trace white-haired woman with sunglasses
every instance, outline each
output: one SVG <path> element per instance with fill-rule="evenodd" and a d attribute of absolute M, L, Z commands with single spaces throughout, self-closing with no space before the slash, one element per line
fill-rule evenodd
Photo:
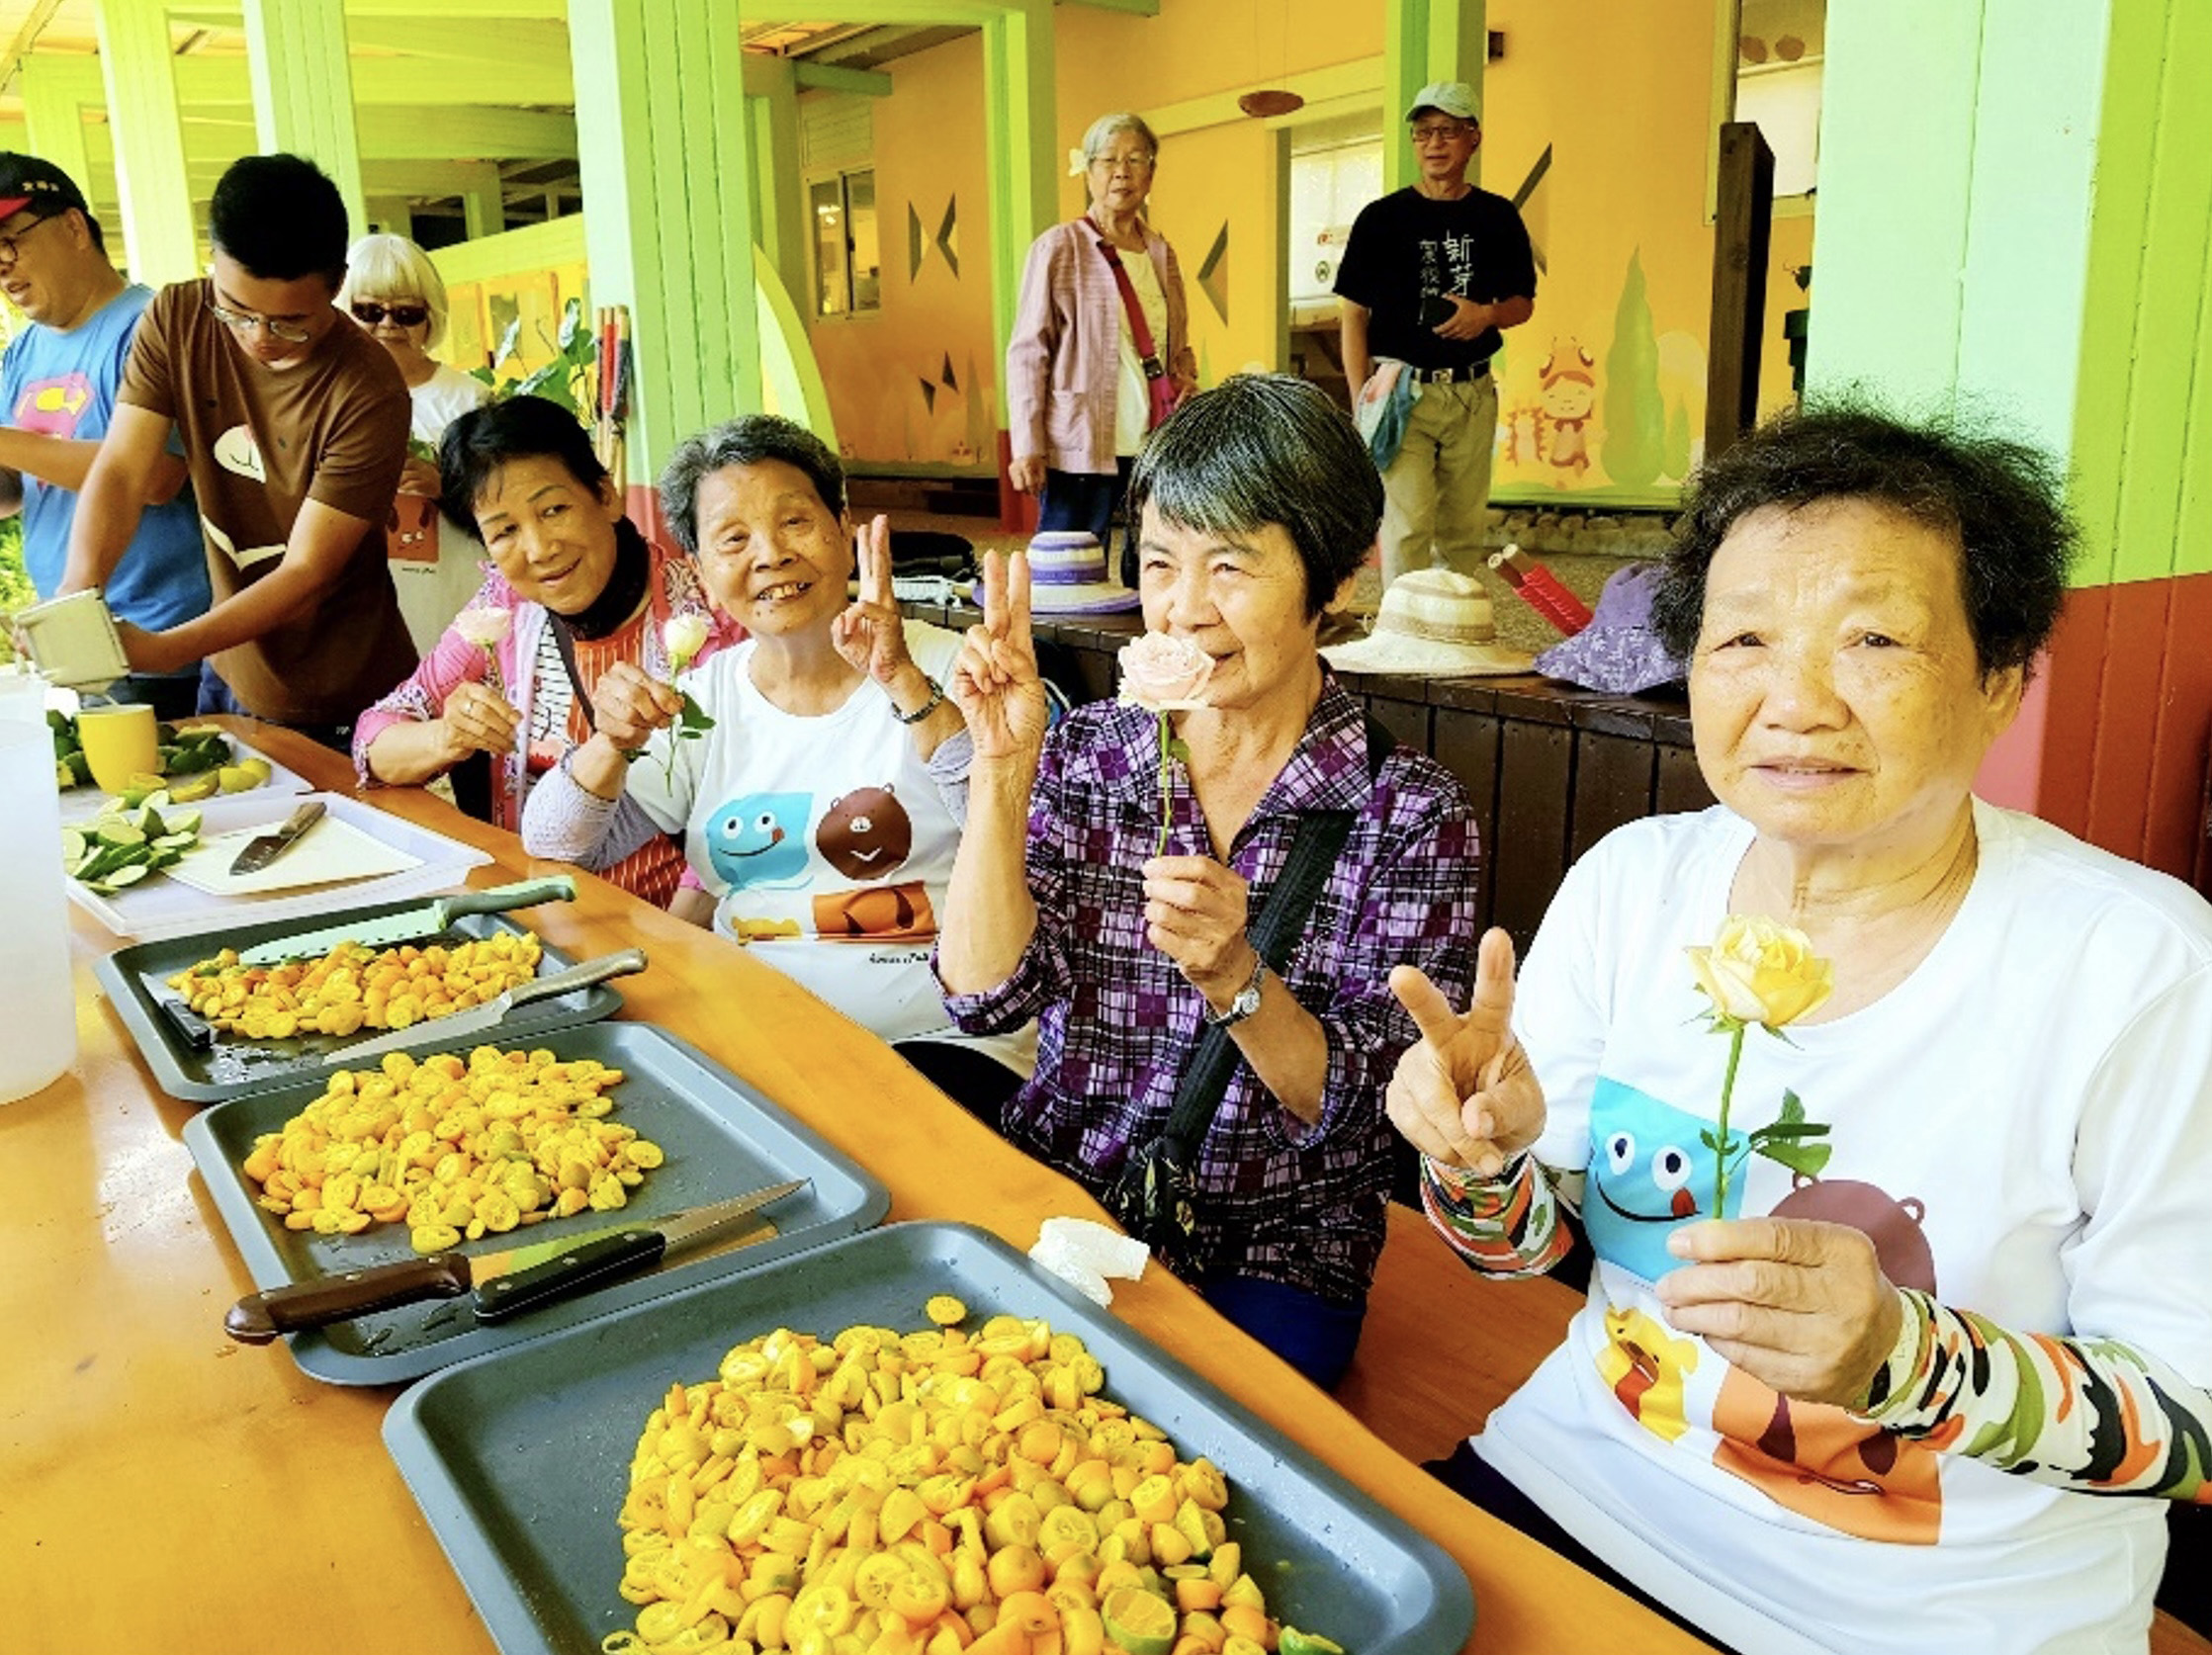
<path fill-rule="evenodd" d="M 430 654 L 446 627 L 482 585 L 481 550 L 441 518 L 436 505 L 440 491 L 437 447 L 448 424 L 487 400 L 489 387 L 429 355 L 444 335 L 448 312 L 446 287 L 426 252 L 411 240 L 397 234 L 371 234 L 351 247 L 340 305 L 393 358 L 409 390 L 411 408 L 410 450 L 390 524 L 391 566 L 401 611 L 419 653 Z"/>

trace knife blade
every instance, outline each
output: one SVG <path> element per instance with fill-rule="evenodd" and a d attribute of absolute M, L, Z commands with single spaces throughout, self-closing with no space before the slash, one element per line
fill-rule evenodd
<path fill-rule="evenodd" d="M 521 1005 L 587 988 L 607 980 L 644 971 L 648 962 L 644 951 L 634 947 L 575 965 L 565 971 L 514 987 L 488 1002 L 432 1022 L 415 1023 L 329 1051 L 320 1059 L 324 1067 L 339 1067 L 425 1042 L 443 1045 L 462 1041 L 497 1026 L 513 1010 Z"/>
<path fill-rule="evenodd" d="M 348 941 L 380 949 L 443 935 L 457 918 L 471 915 L 503 913 L 555 901 L 575 901 L 576 890 L 574 880 L 564 875 L 447 896 L 425 906 L 372 919 L 332 925 L 271 939 L 242 950 L 238 959 L 245 966 L 275 965 L 289 959 L 319 957 Z"/>
<path fill-rule="evenodd" d="M 811 1180 L 803 1177 L 766 1186 L 733 1198 L 655 1219 L 476 1257 L 448 1252 L 270 1289 L 241 1298 L 224 1316 L 225 1333 L 242 1344 L 265 1345 L 281 1335 L 309 1330 L 430 1299 L 451 1298 L 474 1291 L 478 1318 L 488 1323 L 747 1231 L 744 1246 L 774 1237 L 776 1228 L 757 1210 L 804 1189 Z"/>
<path fill-rule="evenodd" d="M 234 858 L 227 872 L 233 877 L 259 872 L 270 864 L 322 819 L 327 809 L 321 800 L 310 800 L 301 806 L 275 831 L 255 836 Z"/>

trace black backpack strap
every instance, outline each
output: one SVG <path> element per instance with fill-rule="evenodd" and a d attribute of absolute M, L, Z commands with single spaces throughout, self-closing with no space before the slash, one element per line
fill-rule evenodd
<path fill-rule="evenodd" d="M 553 636 L 575 703 L 580 710 L 588 729 L 596 733 L 595 713 L 591 700 L 582 683 L 578 668 L 572 635 L 563 618 L 548 609 L 546 613 L 546 624 Z"/>

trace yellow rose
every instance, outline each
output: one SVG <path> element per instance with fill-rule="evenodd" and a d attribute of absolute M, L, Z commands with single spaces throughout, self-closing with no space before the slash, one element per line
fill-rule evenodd
<path fill-rule="evenodd" d="M 1761 916 L 1731 915 L 1725 920 L 1712 946 L 1686 948 L 1700 990 L 1712 1001 L 1719 1017 L 1777 1031 L 1813 1011 L 1827 1000 L 1833 989 L 1832 962 L 1814 953 L 1810 938 L 1800 930 Z"/>

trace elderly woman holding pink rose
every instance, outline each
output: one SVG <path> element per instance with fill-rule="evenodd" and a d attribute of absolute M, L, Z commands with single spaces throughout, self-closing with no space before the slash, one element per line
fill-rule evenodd
<path fill-rule="evenodd" d="M 617 662 L 665 680 L 672 675 L 672 653 L 703 660 L 743 634 L 709 603 L 691 561 L 649 542 L 627 519 L 617 490 L 574 414 L 543 398 L 521 395 L 461 415 L 447 429 L 441 452 L 441 506 L 451 520 L 489 553 L 487 580 L 411 676 L 366 712 L 356 727 L 353 755 L 364 784 L 420 785 L 483 753 L 491 767 L 491 820 L 519 831 L 525 799 L 540 778 L 592 734 L 598 683 Z M 662 834 L 601 874 L 657 906 L 668 906 L 685 873 L 681 844 Z"/>
<path fill-rule="evenodd" d="M 1843 405 L 1785 418 L 1726 451 L 1699 475 L 1656 600 L 1656 631 L 1689 667 L 1697 758 L 1719 805 L 1622 828 L 1570 870 L 1516 984 L 1508 939 L 1486 936 L 1469 1009 L 1406 970 L 1396 980 L 1424 1034 L 1390 1084 L 1389 1113 L 1422 1152 L 1429 1216 L 1474 1267 L 1498 1276 L 1541 1272 L 1564 1253 L 1573 1208 L 1597 1258 L 1589 1298 L 1560 1347 L 1439 1471 L 1472 1500 L 1725 1645 L 1744 1651 L 2142 1650 L 2173 1501 L 2212 1503 L 2212 909 L 2184 886 L 1972 794 L 2060 612 L 2073 538 L 2053 466 L 2019 444 Z"/>
<path fill-rule="evenodd" d="M 976 1033 L 1040 1019 L 1036 1074 L 1004 1103 L 998 1124 L 1011 1140 L 1106 1196 L 1219 1310 L 1322 1385 L 1333 1385 L 1352 1357 L 1383 1233 L 1391 1145 L 1381 1088 L 1416 1031 L 1385 986 L 1389 966 L 1411 956 L 1431 975 L 1465 983 L 1471 971 L 1476 845 L 1471 808 L 1456 781 L 1425 755 L 1392 745 L 1332 677 L 1316 651 L 1318 628 L 1373 546 L 1383 504 L 1378 475 L 1351 423 L 1309 385 L 1281 376 L 1247 376 L 1193 398 L 1155 433 L 1131 477 L 1146 639 L 1131 647 L 1123 702 L 1081 708 L 1050 736 L 1030 634 L 1024 563 L 986 561 L 986 622 L 968 634 L 948 688 L 966 716 L 974 746 L 966 824 L 947 898 L 936 968 L 958 1025 Z M 1167 1197 L 1139 1209 L 1147 1180 Z"/>

